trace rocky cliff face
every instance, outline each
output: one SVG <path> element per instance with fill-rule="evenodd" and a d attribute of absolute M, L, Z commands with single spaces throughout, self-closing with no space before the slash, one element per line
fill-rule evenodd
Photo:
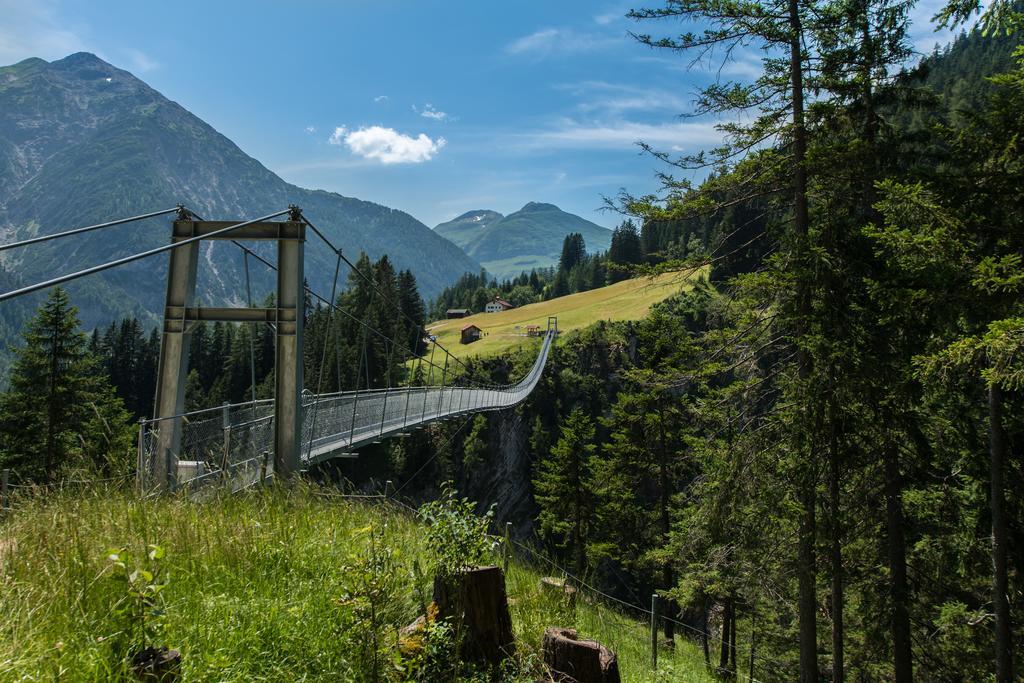
<path fill-rule="evenodd" d="M 509 410 L 487 415 L 489 440 L 487 461 L 473 469 L 469 476 L 467 494 L 472 498 L 479 501 L 484 509 L 495 503 L 496 523 L 502 530 L 506 522 L 513 522 L 512 533 L 515 538 L 531 537 L 537 512 L 532 490 L 533 464 L 528 446 L 529 425 L 518 411 Z"/>

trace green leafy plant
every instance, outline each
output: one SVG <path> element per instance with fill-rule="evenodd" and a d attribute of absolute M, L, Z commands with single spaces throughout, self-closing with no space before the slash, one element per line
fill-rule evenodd
<path fill-rule="evenodd" d="M 475 514 L 475 505 L 468 499 L 459 497 L 450 481 L 443 485 L 442 495 L 439 499 L 423 505 L 419 511 L 419 516 L 429 525 L 428 536 L 428 546 L 434 562 L 436 574 L 441 577 L 451 576 L 467 568 L 482 564 L 497 545 L 497 541 L 489 537 L 488 532 L 494 517 L 494 505 L 482 516 Z"/>
<path fill-rule="evenodd" d="M 113 613 L 121 623 L 120 636 L 124 647 L 118 648 L 121 659 L 153 646 L 163 629 L 166 615 L 164 607 L 163 591 L 168 582 L 162 576 L 161 562 L 165 557 L 165 550 L 159 545 L 149 545 L 143 563 L 136 562 L 126 548 L 108 550 L 107 557 L 111 567 L 113 580 L 121 584 L 120 596 L 113 608 Z"/>
<path fill-rule="evenodd" d="M 416 622 L 423 625 L 407 634 L 400 640 L 395 659 L 395 670 L 400 674 L 403 681 L 420 681 L 427 682 L 445 680 L 456 680 L 462 665 L 458 656 L 458 644 L 457 635 L 453 626 L 448 620 L 439 619 L 436 604 L 430 603 L 421 622 Z"/>
<path fill-rule="evenodd" d="M 354 531 L 356 536 L 366 536 L 368 541 L 364 550 L 350 557 L 348 563 L 342 567 L 345 576 L 341 596 L 334 602 L 346 612 L 344 632 L 355 641 L 360 653 L 361 660 L 371 665 L 364 671 L 367 679 L 375 682 L 383 679 L 381 663 L 390 644 L 385 641 L 386 631 L 401 620 L 405 606 L 401 597 L 405 593 L 406 585 L 395 550 L 384 542 L 385 529 L 377 529 L 370 525 Z"/>

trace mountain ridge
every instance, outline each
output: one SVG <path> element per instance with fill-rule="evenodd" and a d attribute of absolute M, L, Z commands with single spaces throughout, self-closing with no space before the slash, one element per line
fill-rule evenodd
<path fill-rule="evenodd" d="M 296 204 L 332 241 L 352 256 L 363 250 L 376 259 L 386 252 L 398 268 L 412 269 L 426 298 L 465 272 L 480 267 L 460 249 L 405 212 L 328 191 L 303 188 L 287 183 L 217 130 L 131 74 L 89 53 L 77 53 L 53 62 L 31 58 L 0 69 L 0 229 L 6 242 L 182 204 L 209 219 L 251 218 Z M 74 239 L 40 245 L 22 253 L 6 252 L 0 264 L 8 279 L 26 283 L 166 243 L 170 232 L 169 219 L 155 219 Z M 167 259 L 153 258 L 73 283 L 68 287 L 88 328 L 131 313 L 155 321 L 163 303 Z M 204 302 L 242 304 L 245 275 L 240 251 L 226 243 L 204 244 L 197 294 Z M 315 290 L 330 293 L 336 256 L 311 240 L 306 249 L 307 277 Z M 254 294 L 259 298 L 273 290 L 271 273 L 253 271 Z"/>

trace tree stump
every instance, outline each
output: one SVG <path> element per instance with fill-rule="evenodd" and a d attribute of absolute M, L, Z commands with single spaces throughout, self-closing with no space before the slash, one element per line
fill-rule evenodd
<path fill-rule="evenodd" d="M 434 577 L 433 599 L 438 609 L 438 618 L 450 620 L 461 640 L 460 653 L 463 659 L 498 664 L 514 653 L 514 639 L 506 595 L 504 573 L 496 565 L 466 569 L 448 578 Z"/>
<path fill-rule="evenodd" d="M 577 630 L 552 627 L 545 629 L 542 646 L 544 663 L 550 668 L 553 680 L 568 683 L 620 683 L 620 677 L 616 655 L 596 641 L 590 640 L 579 640 Z"/>
<path fill-rule="evenodd" d="M 129 662 L 132 671 L 138 680 L 157 683 L 169 683 L 179 680 L 181 672 L 181 664 L 182 658 L 180 652 L 166 647 L 149 647 L 137 652 L 130 657 Z"/>

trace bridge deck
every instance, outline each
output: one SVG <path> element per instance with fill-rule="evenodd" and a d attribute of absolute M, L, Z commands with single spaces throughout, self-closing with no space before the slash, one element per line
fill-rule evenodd
<path fill-rule="evenodd" d="M 534 389 L 543 372 L 555 335 L 553 329 L 544 339 L 530 372 L 517 384 L 497 388 L 437 387 L 407 387 L 334 393 L 310 397 L 304 405 L 301 451 L 302 466 L 308 467 L 343 455 L 367 444 L 438 421 L 475 413 L 506 409 L 523 401 Z M 177 485 L 197 487 L 208 481 L 230 482 L 231 488 L 243 488 L 272 473 L 272 451 L 274 446 L 273 401 L 257 401 L 198 412 L 173 418 L 144 422 L 139 451 L 140 467 L 153 460 L 149 457 L 157 442 L 159 429 L 168 427 L 170 419 L 181 419 L 181 442 L 177 454 Z"/>

